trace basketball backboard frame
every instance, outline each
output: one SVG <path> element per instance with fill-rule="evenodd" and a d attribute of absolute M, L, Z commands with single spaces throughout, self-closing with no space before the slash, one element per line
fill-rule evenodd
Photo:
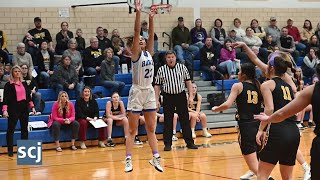
<path fill-rule="evenodd" d="M 172 7 L 174 7 L 178 6 L 178 0 L 142 0 L 142 4 L 143 8 L 142 7 L 142 12 L 149 13 L 151 8 L 156 8 L 157 10 L 157 14 L 162 14 L 170 12 Z M 127 0 L 128 4 L 131 8 L 135 8 L 135 0 Z"/>

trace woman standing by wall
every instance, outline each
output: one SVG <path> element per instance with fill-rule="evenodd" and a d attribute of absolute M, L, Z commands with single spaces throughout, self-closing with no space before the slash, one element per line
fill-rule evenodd
<path fill-rule="evenodd" d="M 20 119 L 21 133 L 21 139 L 28 139 L 28 129 L 27 129 L 29 117 L 29 107 L 31 107 L 34 114 L 35 112 L 34 106 L 30 96 L 31 93 L 28 87 L 26 82 L 22 82 L 23 78 L 21 74 L 21 68 L 18 66 L 13 66 L 10 73 L 10 81 L 5 84 L 4 91 L 4 95 L 2 111 L 3 111 L 3 117 L 8 118 L 8 127 L 6 136 L 8 149 L 8 156 L 13 158 L 13 137 L 15 129 L 18 119 Z"/>

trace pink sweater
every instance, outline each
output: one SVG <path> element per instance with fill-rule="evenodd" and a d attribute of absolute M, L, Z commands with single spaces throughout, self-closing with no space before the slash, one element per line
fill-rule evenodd
<path fill-rule="evenodd" d="M 14 81 L 10 80 L 10 83 L 15 85 L 16 94 L 17 100 L 18 101 L 26 100 L 27 99 L 26 96 L 26 91 L 21 81 L 20 81 L 16 83 Z M 2 110 L 3 111 L 7 111 L 8 107 L 7 105 L 3 105 Z M 34 107 L 34 105 L 32 101 L 29 102 L 29 106 L 30 108 Z"/>
<path fill-rule="evenodd" d="M 57 121 L 61 124 L 65 124 L 64 121 L 63 115 L 58 112 L 59 105 L 58 102 L 55 102 L 52 108 L 52 112 L 49 118 L 48 123 L 48 128 L 50 128 L 53 122 L 53 121 Z M 66 118 L 70 120 L 70 122 L 74 121 L 75 119 L 75 111 L 74 106 L 72 102 L 68 102 L 69 104 L 69 109 L 70 107 L 69 113 L 66 114 Z"/>
<path fill-rule="evenodd" d="M 236 52 L 234 48 L 232 51 L 230 51 L 224 48 L 222 48 L 220 54 L 219 64 L 225 61 L 230 60 L 234 61 L 234 60 L 236 57 Z"/>

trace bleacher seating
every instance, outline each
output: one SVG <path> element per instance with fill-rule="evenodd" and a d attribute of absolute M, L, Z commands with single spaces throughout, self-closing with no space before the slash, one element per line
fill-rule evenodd
<path fill-rule="evenodd" d="M 50 89 L 39 89 L 39 91 L 42 95 L 45 101 L 45 107 L 42 115 L 38 116 L 30 116 L 29 119 L 30 122 L 37 121 L 43 121 L 47 123 L 50 112 L 51 114 L 53 104 L 57 98 L 54 90 Z M 95 86 L 93 90 L 93 94 L 99 92 L 104 96 L 108 97 L 100 98 L 96 98 L 99 108 L 99 115 L 102 116 L 104 115 L 106 103 L 110 100 L 110 91 L 102 86 Z M 42 140 L 43 143 L 52 143 L 53 141 L 50 130 L 51 129 L 44 129 L 34 129 L 29 132 L 29 139 L 33 139 Z M 125 81 L 126 85 L 122 93 L 120 93 L 122 97 L 121 99 L 127 107 L 129 91 L 132 81 L 132 74 L 116 74 L 116 80 L 121 81 Z M 6 133 L 8 122 L 5 118 L 0 118 L 0 146 L 6 146 Z M 62 142 L 71 140 L 71 131 L 62 130 L 61 132 L 60 141 Z M 113 128 L 112 137 L 124 137 L 123 128 L 114 126 Z M 87 139 L 97 139 L 98 135 L 98 131 L 93 128 L 88 128 Z M 16 126 L 16 130 L 14 136 L 14 144 L 16 144 L 16 140 L 20 139 L 21 133 L 19 130 L 21 129 L 19 121 Z M 163 124 L 158 124 L 156 129 L 156 133 L 163 133 Z M 144 126 L 139 126 L 139 135 L 145 135 L 146 133 Z M 75 94 L 71 90 L 70 95 L 71 102 L 75 103 Z M 197 123 L 196 129 L 201 129 L 201 123 Z M 180 125 L 178 121 L 177 131 L 180 131 Z M 160 112 L 162 112 L 164 108 L 160 108 Z"/>

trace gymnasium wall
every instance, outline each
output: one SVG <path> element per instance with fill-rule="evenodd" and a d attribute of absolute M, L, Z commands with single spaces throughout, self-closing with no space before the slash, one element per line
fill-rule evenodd
<path fill-rule="evenodd" d="M 119 29 L 121 36 L 124 37 L 133 34 L 134 13 L 129 15 L 127 4 L 108 6 L 82 7 L 70 8 L 71 5 L 80 4 L 102 2 L 118 2 L 124 0 L 67 0 L 45 1 L 31 0 L 27 1 L 11 0 L 2 3 L 0 10 L 0 29 L 6 31 L 8 38 L 8 50 L 14 53 L 16 44 L 21 41 L 26 32 L 30 29 L 34 28 L 33 21 L 34 17 L 38 16 L 42 17 L 43 27 L 49 29 L 54 39 L 56 34 L 60 31 L 60 24 L 63 20 L 69 22 L 69 29 L 74 32 L 78 28 L 82 28 L 87 45 L 89 44 L 88 38 L 95 35 L 96 27 L 101 26 L 108 29 L 110 34 L 113 28 Z M 185 25 L 191 29 L 194 25 L 194 19 L 201 17 L 203 20 L 203 25 L 210 33 L 214 19 L 221 18 L 224 23 L 224 28 L 228 29 L 232 24 L 233 19 L 237 17 L 241 19 L 243 28 L 249 25 L 251 19 L 257 18 L 263 27 L 267 25 L 270 17 L 273 16 L 277 17 L 279 27 L 285 26 L 287 17 L 293 17 L 295 20 L 294 24 L 302 29 L 303 22 L 306 18 L 310 19 L 315 27 L 319 21 L 320 13 L 320 0 L 223 0 L 203 0 L 199 1 L 189 0 L 179 0 L 179 8 L 174 8 L 172 13 L 168 15 L 157 15 L 155 22 L 156 32 L 159 38 L 159 49 L 167 49 L 162 47 L 162 43 L 169 40 L 166 37 L 162 39 L 162 32 L 171 33 L 171 29 L 177 24 L 177 17 L 181 16 L 185 17 Z M 59 18 L 59 7 L 68 7 L 70 15 L 68 18 Z M 148 19 L 144 14 L 143 19 Z"/>

